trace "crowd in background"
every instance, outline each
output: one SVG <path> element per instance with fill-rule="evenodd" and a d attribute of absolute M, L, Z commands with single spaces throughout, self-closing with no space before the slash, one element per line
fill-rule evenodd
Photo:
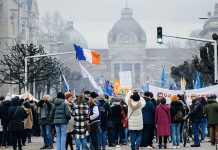
<path fill-rule="evenodd" d="M 77 150 L 81 149 L 84 150 L 105 150 L 106 146 L 113 147 L 120 145 L 130 145 L 132 150 L 137 150 L 141 147 L 154 148 L 153 142 L 157 140 L 159 149 L 165 148 L 179 149 L 184 141 L 183 134 L 185 126 L 189 121 L 192 133 L 188 132 L 188 136 L 193 137 L 193 143 L 190 147 L 200 147 L 200 143 L 206 141 L 208 132 L 210 135 L 210 140 L 212 145 L 216 144 L 218 129 L 218 104 L 216 101 L 216 95 L 212 95 L 208 98 L 198 97 L 194 93 L 191 97 L 192 101 L 192 105 L 186 104 L 186 95 L 176 95 L 172 96 L 170 104 L 166 104 L 166 100 L 160 92 L 156 101 L 151 92 L 140 93 L 130 90 L 124 99 L 120 94 L 110 98 L 107 94 L 99 95 L 94 92 L 85 91 L 84 93 L 75 96 L 70 92 L 63 93 L 59 92 L 56 98 L 53 98 L 49 95 L 44 95 L 42 99 L 37 102 L 27 98 L 21 99 L 18 97 L 11 98 L 10 96 L 0 97 L 0 117 L 3 130 L 1 144 L 2 148 L 6 148 L 10 144 L 7 139 L 11 135 L 13 150 L 22 150 L 22 147 L 32 142 L 31 136 L 42 136 L 44 144 L 40 149 L 54 149 L 53 143 L 56 142 L 56 150 L 74 150 L 74 143 Z M 166 145 L 171 141 L 171 144 Z"/>

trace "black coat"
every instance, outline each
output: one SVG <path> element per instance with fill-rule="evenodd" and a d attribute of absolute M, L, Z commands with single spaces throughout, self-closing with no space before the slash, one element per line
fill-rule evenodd
<path fill-rule="evenodd" d="M 9 130 L 12 131 L 22 131 L 24 128 L 24 120 L 26 116 L 27 116 L 23 107 L 21 106 L 19 106 L 19 99 L 13 99 L 11 104 L 11 108 L 10 106 L 8 115 L 9 121 Z"/>
<path fill-rule="evenodd" d="M 111 109 L 111 118 L 113 123 L 121 123 L 122 117 L 121 113 L 122 109 L 121 104 L 120 102 L 112 102 Z"/>
<path fill-rule="evenodd" d="M 111 109 L 109 103 L 108 103 L 104 100 L 99 100 L 99 107 L 101 115 L 101 129 L 104 131 L 106 131 L 109 127 L 108 121 L 112 120 L 111 119 Z"/>
<path fill-rule="evenodd" d="M 6 100 L 8 101 L 3 101 L 2 105 L 0 107 L 0 112 L 1 124 L 2 126 L 6 126 L 7 128 L 9 121 L 8 116 L 8 112 L 11 105 L 11 101 Z"/>
<path fill-rule="evenodd" d="M 175 121 L 175 117 L 179 110 L 180 111 L 182 112 L 183 108 L 183 106 L 182 102 L 178 101 L 174 102 L 171 102 L 170 107 L 171 121 L 171 123 L 181 123 L 184 121 L 180 120 L 182 121 L 176 120 Z"/>
<path fill-rule="evenodd" d="M 203 112 L 201 103 L 197 100 L 199 99 L 196 99 L 192 101 L 192 104 L 190 108 L 190 112 L 188 113 L 188 117 L 189 116 L 191 121 L 195 122 L 199 122 L 197 123 L 201 122 L 201 119 Z"/>

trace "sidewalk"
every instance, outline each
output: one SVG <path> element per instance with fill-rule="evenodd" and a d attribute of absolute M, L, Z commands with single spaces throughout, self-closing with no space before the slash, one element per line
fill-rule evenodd
<path fill-rule="evenodd" d="M 24 149 L 22 150 L 41 150 L 39 149 L 43 146 L 43 142 L 42 137 L 32 137 L 32 143 L 27 143 L 27 146 L 22 148 Z M 217 148 L 211 146 L 210 143 L 201 143 L 201 147 L 199 148 L 191 148 L 189 143 L 186 148 L 181 147 L 181 149 L 179 150 L 214 150 Z M 127 146 L 113 147 L 107 147 L 106 150 L 131 150 L 131 149 L 129 145 L 125 145 Z M 13 150 L 13 148 L 11 147 L 9 147 L 5 149 L 1 148 L 0 149 L 1 150 Z M 158 150 L 157 145 L 156 143 L 154 144 L 156 148 L 152 150 Z M 171 146 L 171 142 L 170 144 L 169 142 L 168 147 Z M 54 143 L 54 150 L 55 150 L 56 146 Z M 146 150 L 146 148 L 142 148 L 145 150 Z"/>

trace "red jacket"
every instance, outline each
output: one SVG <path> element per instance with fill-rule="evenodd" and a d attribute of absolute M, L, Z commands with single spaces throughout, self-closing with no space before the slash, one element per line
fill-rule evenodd
<path fill-rule="evenodd" d="M 161 104 L 157 106 L 155 116 L 155 123 L 157 126 L 157 134 L 160 136 L 169 136 L 170 134 L 170 126 L 171 122 L 170 111 L 170 107 L 168 105 L 164 104 Z"/>

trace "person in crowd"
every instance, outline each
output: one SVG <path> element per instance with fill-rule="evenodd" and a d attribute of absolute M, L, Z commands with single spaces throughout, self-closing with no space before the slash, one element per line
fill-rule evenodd
<path fill-rule="evenodd" d="M 121 102 L 121 106 L 122 112 L 121 113 L 122 117 L 122 121 L 123 133 L 123 145 L 127 145 L 128 141 L 128 122 L 127 118 L 128 112 L 128 106 L 123 99 Z"/>
<path fill-rule="evenodd" d="M 39 149 L 53 149 L 53 142 L 51 130 L 52 125 L 54 116 L 54 106 L 52 102 L 51 101 L 51 97 L 50 95 L 46 95 L 42 97 L 44 98 L 38 102 L 38 106 L 39 110 L 38 115 L 39 113 L 39 124 L 41 125 L 43 140 L 44 138 L 44 146 L 41 148 Z"/>
<path fill-rule="evenodd" d="M 122 118 L 122 114 L 121 116 L 122 110 L 121 102 L 117 97 L 112 99 L 111 108 L 111 117 L 113 129 L 113 132 L 112 137 L 108 137 L 113 139 L 108 139 L 113 141 L 112 143 L 116 145 L 121 144 L 122 140 L 122 122 L 121 124 Z"/>
<path fill-rule="evenodd" d="M 66 146 L 66 150 L 68 150 L 68 145 L 70 148 L 70 150 L 73 150 L 73 138 L 72 140 L 73 125 L 74 119 L 72 115 L 67 126 L 67 131 Z M 65 101 L 68 105 L 71 112 L 72 112 L 73 104 L 73 94 L 70 92 L 66 92 L 65 95 L 65 99 L 66 99 Z"/>
<path fill-rule="evenodd" d="M 167 104 L 166 106 L 166 99 L 163 97 L 162 97 L 158 100 L 160 100 L 160 104 L 157 106 L 155 114 L 155 122 L 157 130 L 157 134 L 159 137 L 159 149 L 162 149 L 164 147 L 164 149 L 167 149 L 167 140 L 169 135 L 170 137 L 170 127 L 171 119 L 170 112 L 170 108 Z M 163 140 L 164 145 L 162 143 Z"/>
<path fill-rule="evenodd" d="M 111 109 L 109 103 L 107 103 L 104 95 L 100 95 L 99 98 L 98 103 L 99 101 L 99 107 L 101 119 L 101 126 L 100 124 L 101 129 L 101 133 L 99 135 L 99 148 L 105 150 L 106 150 L 107 132 L 106 134 L 106 132 L 108 128 L 107 123 L 107 121 L 110 117 L 111 113 Z"/>
<path fill-rule="evenodd" d="M 22 143 L 24 146 L 28 137 L 28 143 L 31 143 L 31 132 L 33 124 L 33 119 L 32 110 L 29 102 L 27 101 L 25 101 L 23 107 L 24 105 L 24 109 L 27 115 L 27 116 L 24 121 L 24 136 L 22 140 Z"/>
<path fill-rule="evenodd" d="M 11 106 L 9 109 L 8 115 L 9 121 L 9 131 L 13 132 L 12 133 L 13 141 L 13 150 L 17 150 L 17 144 L 18 146 L 18 150 L 22 150 L 22 145 L 21 141 L 22 137 L 22 133 L 24 129 L 24 120 L 26 116 L 26 115 L 25 111 L 23 107 L 19 106 L 19 97 L 15 97 L 12 99 Z"/>
<path fill-rule="evenodd" d="M 158 93 L 157 96 L 156 106 L 158 106 L 161 102 L 160 103 L 162 96 L 163 98 L 163 93 Z"/>
<path fill-rule="evenodd" d="M 89 124 L 91 127 L 90 135 L 91 141 L 91 149 L 96 150 L 98 150 L 98 138 L 99 140 L 98 133 L 100 129 L 101 131 L 100 126 L 101 118 L 98 104 L 96 103 L 97 101 L 98 94 L 97 94 L 94 92 L 93 91 L 90 95 L 89 104 Z"/>
<path fill-rule="evenodd" d="M 128 106 L 128 126 L 130 133 L 131 149 L 134 150 L 139 150 L 139 149 L 141 142 L 142 134 L 143 124 L 142 109 L 145 105 L 146 104 L 145 100 L 141 97 L 139 96 L 138 92 L 135 91 L 133 92 L 130 90 L 126 96 L 125 99 L 125 101 Z"/>
<path fill-rule="evenodd" d="M 146 103 L 145 108 L 144 106 L 142 110 L 143 118 L 143 129 L 142 136 L 141 147 L 153 148 L 153 141 L 152 143 L 154 136 L 154 129 L 155 125 L 154 127 L 155 115 L 155 106 L 153 102 L 151 100 L 151 96 L 150 92 L 145 92 L 144 94 L 144 98 Z"/>
<path fill-rule="evenodd" d="M 88 102 L 90 97 L 91 92 L 89 91 L 84 91 L 84 98 L 86 102 Z"/>
<path fill-rule="evenodd" d="M 54 101 L 55 108 L 54 117 L 54 123 L 56 131 L 57 146 L 56 149 L 59 150 L 66 150 L 66 141 L 67 129 L 67 125 L 69 121 L 71 118 L 71 112 L 68 105 L 65 101 L 65 97 L 64 93 L 60 92 L 57 94 L 57 98 Z"/>
<path fill-rule="evenodd" d="M 79 150 L 81 146 L 82 148 L 82 150 L 86 150 L 86 143 L 87 131 L 88 119 L 89 119 L 88 115 L 88 111 L 89 109 L 85 99 L 83 95 L 79 95 L 77 101 L 73 106 L 74 126 L 73 124 L 74 128 L 74 129 L 76 141 L 76 149 Z"/>
<path fill-rule="evenodd" d="M 173 97 L 172 95 L 170 107 L 171 123 L 171 134 L 173 146 L 171 148 L 175 149 L 179 149 L 180 147 L 180 128 L 181 124 L 183 121 L 183 117 L 184 117 L 182 112 L 183 108 L 183 106 L 182 102 L 179 101 L 177 96 L 175 94 Z"/>
<path fill-rule="evenodd" d="M 2 102 L 0 106 L 0 114 L 1 124 L 3 128 L 2 138 L 1 142 L 2 140 L 2 146 L 3 148 L 7 148 L 8 142 L 7 144 L 7 140 L 9 136 L 8 126 L 9 126 L 8 112 L 11 105 L 11 97 L 9 96 L 4 97 L 6 98 L 2 97 L 1 100 Z"/>
<path fill-rule="evenodd" d="M 215 139 L 216 141 L 218 138 L 218 116 L 217 118 L 218 114 L 218 104 L 216 100 L 216 95 L 211 95 L 208 99 L 207 103 L 205 107 L 205 112 L 208 122 L 208 123 L 210 127 L 210 132 L 211 144 L 213 145 L 217 144 L 216 143 Z"/>
<path fill-rule="evenodd" d="M 205 98 L 204 97 L 200 97 L 199 102 L 200 100 L 201 105 L 202 113 L 200 126 L 201 128 L 201 142 L 202 142 L 207 140 L 205 139 L 207 135 L 207 124 L 208 124 L 205 112 L 205 107 L 207 102 Z"/>
<path fill-rule="evenodd" d="M 191 147 L 200 147 L 199 132 L 198 133 L 199 129 L 199 126 L 201 121 L 202 113 L 203 115 L 201 103 L 200 104 L 199 100 L 195 94 L 192 94 L 191 97 L 192 101 L 192 105 L 190 107 L 190 112 L 183 118 L 186 119 L 190 117 L 190 119 L 192 122 L 192 128 L 194 135 L 194 144 L 191 145 Z"/>
<path fill-rule="evenodd" d="M 157 102 L 155 98 L 154 100 L 153 93 L 151 92 L 149 92 L 150 96 L 150 98 L 156 109 L 157 106 Z"/>
<path fill-rule="evenodd" d="M 40 136 L 40 126 L 38 120 L 37 104 L 37 101 L 30 100 L 30 102 L 29 100 L 30 104 L 33 116 L 33 121 L 32 134 L 35 136 Z"/>

